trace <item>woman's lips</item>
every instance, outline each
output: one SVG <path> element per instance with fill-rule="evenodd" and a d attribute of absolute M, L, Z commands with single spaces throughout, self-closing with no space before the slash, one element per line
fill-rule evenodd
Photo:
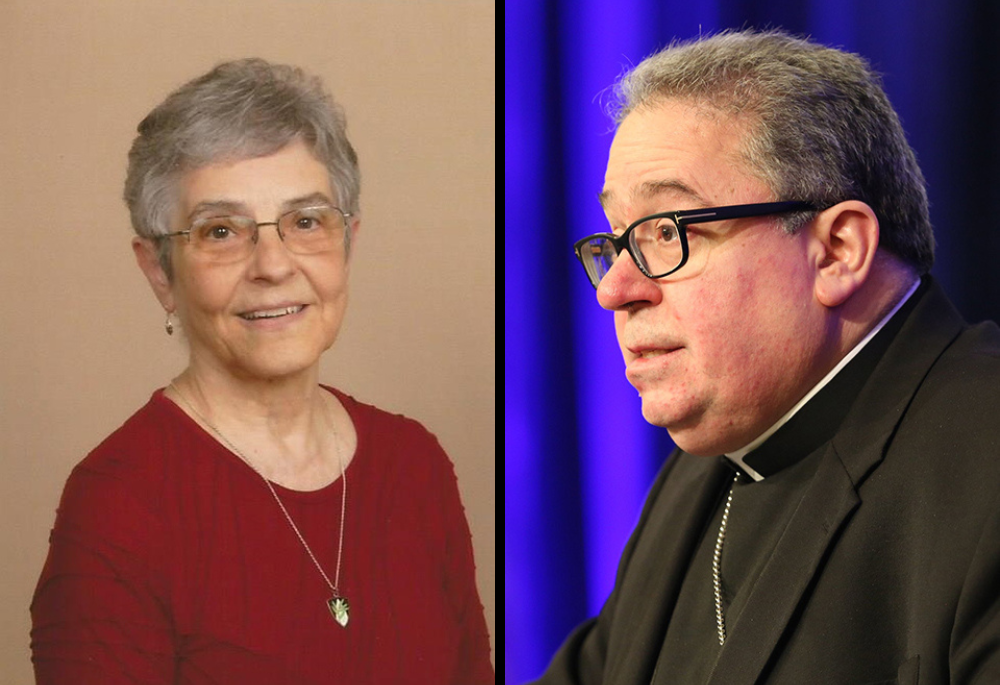
<path fill-rule="evenodd" d="M 253 310 L 239 314 L 241 318 L 250 321 L 262 320 L 278 318 L 298 313 L 304 309 L 306 305 L 293 305 L 274 308 Z"/>

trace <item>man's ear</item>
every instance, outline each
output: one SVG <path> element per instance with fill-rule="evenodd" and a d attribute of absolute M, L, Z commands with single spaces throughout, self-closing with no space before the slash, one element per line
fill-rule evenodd
<path fill-rule="evenodd" d="M 174 312 L 176 307 L 170 280 L 160 263 L 158 249 L 154 242 L 144 238 L 136 237 L 132 239 L 132 246 L 138 266 L 143 272 L 150 284 L 158 300 L 168 313 Z"/>
<path fill-rule="evenodd" d="M 868 278 L 879 245 L 879 227 L 878 220 L 870 206 L 863 202 L 852 200 L 839 203 L 819 213 L 805 230 L 810 231 L 814 252 L 816 275 L 814 289 L 817 300 L 826 307 L 835 307 L 841 305 L 855 293 Z"/>

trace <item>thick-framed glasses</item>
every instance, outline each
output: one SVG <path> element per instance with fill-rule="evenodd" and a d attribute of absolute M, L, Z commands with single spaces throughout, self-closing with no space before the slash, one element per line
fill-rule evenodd
<path fill-rule="evenodd" d="M 188 230 L 164 234 L 161 239 L 184 236 L 197 254 L 217 263 L 228 263 L 242 261 L 251 255 L 258 240 L 260 226 L 275 226 L 279 237 L 290 252 L 302 255 L 318 254 L 343 248 L 348 220 L 352 215 L 328 204 L 294 209 L 281 215 L 275 222 L 257 222 L 251 217 L 238 215 L 209 217 L 196 220 Z"/>
<path fill-rule="evenodd" d="M 651 279 L 663 278 L 681 269 L 688 261 L 690 255 L 686 226 L 693 224 L 786 213 L 814 211 L 818 208 L 809 202 L 788 201 L 727 206 L 657 213 L 639 219 L 633 223 L 619 236 L 609 233 L 598 233 L 583 238 L 574 244 L 574 251 L 585 269 L 590 282 L 596 289 L 623 250 L 629 254 L 642 274 Z"/>

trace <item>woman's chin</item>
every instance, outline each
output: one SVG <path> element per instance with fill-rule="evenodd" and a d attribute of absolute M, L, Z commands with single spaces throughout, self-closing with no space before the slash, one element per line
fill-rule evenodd
<path fill-rule="evenodd" d="M 216 357 L 207 358 L 192 354 L 191 371 L 196 375 L 201 375 L 207 372 L 216 375 L 228 376 L 242 382 L 277 382 L 306 377 L 315 377 L 318 371 L 320 357 L 323 350 L 278 349 L 258 350 L 248 354 L 229 355 L 224 358 Z"/>

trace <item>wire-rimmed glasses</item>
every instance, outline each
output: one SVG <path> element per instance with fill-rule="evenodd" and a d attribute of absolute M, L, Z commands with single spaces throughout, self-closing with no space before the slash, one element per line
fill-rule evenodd
<path fill-rule="evenodd" d="M 675 272 L 686 264 L 690 256 L 686 226 L 692 224 L 785 213 L 814 211 L 818 208 L 811 203 L 798 201 L 784 201 L 665 212 L 642 217 L 633 223 L 619 236 L 609 233 L 598 233 L 583 238 L 574 244 L 574 251 L 584 267 L 591 283 L 596 289 L 623 250 L 630 255 L 641 273 L 652 279 L 662 278 Z"/>
<path fill-rule="evenodd" d="M 344 247 L 345 231 L 351 214 L 331 205 L 319 205 L 293 209 L 281 215 L 275 222 L 256 222 L 252 217 L 237 215 L 208 217 L 195 220 L 188 230 L 165 234 L 159 238 L 185 236 L 188 242 L 197 253 L 217 263 L 227 263 L 240 261 L 250 256 L 258 240 L 260 226 L 274 226 L 285 247 L 292 253 L 303 255 L 318 254 Z"/>

